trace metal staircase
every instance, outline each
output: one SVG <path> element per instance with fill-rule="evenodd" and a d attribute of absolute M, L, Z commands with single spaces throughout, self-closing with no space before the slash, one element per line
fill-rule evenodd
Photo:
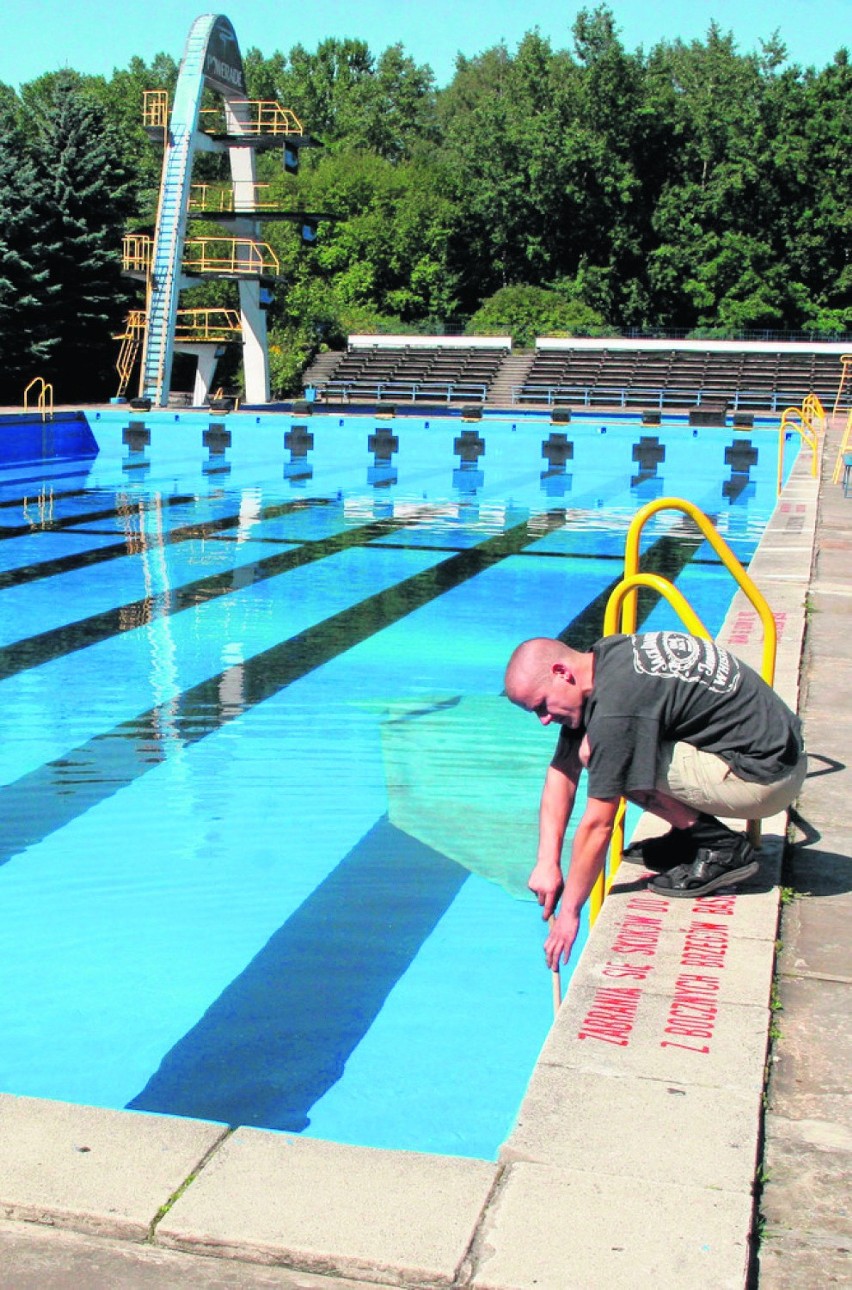
<path fill-rule="evenodd" d="M 179 295 L 182 251 L 186 228 L 188 197 L 187 178 L 191 155 L 191 131 L 184 128 L 176 131 L 173 119 L 172 133 L 165 154 L 149 293 L 147 334 L 143 362 L 142 394 L 156 403 L 163 402 L 165 376 Z"/>

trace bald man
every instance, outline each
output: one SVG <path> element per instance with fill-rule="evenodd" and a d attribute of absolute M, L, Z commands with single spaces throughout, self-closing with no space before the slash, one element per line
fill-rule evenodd
<path fill-rule="evenodd" d="M 648 886 L 665 897 L 696 898 L 749 879 L 760 867 L 746 835 L 729 829 L 716 816 L 744 819 L 768 817 L 790 805 L 801 788 L 807 767 L 799 719 L 753 670 L 713 642 L 677 631 L 611 635 L 597 642 L 589 652 L 577 652 L 554 638 L 536 638 L 523 642 L 512 654 L 505 675 L 505 692 L 512 702 L 537 716 L 542 725 L 560 724 L 560 736 L 545 779 L 540 808 L 538 860 L 528 880 L 547 920 L 562 900 L 544 949 L 551 970 L 568 961 L 577 932 L 580 912 L 604 864 L 620 797 L 625 797 L 664 819 L 671 827 L 668 833 L 643 845 L 645 865 L 661 870 Z M 588 803 L 575 831 L 568 874 L 564 881 L 560 856 L 582 769 L 588 770 Z"/>

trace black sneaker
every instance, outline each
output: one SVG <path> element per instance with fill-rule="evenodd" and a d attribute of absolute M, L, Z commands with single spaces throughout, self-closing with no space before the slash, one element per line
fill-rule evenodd
<path fill-rule="evenodd" d="M 732 845 L 721 845 L 715 848 L 699 847 L 694 861 L 690 864 L 679 865 L 651 879 L 648 884 L 649 889 L 660 895 L 679 898 L 692 898 L 707 895 L 722 887 L 738 885 L 758 872 L 759 866 L 753 847 L 744 834 L 735 835 Z"/>

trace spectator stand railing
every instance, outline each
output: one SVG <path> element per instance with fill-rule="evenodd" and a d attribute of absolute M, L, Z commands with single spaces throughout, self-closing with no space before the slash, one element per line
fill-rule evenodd
<path fill-rule="evenodd" d="M 757 390 L 738 390 L 711 388 L 672 388 L 584 385 L 542 385 L 526 383 L 512 388 L 512 403 L 540 403 L 549 407 L 568 404 L 577 407 L 652 407 L 665 408 L 700 407 L 703 402 L 725 399 L 731 411 L 761 411 L 775 412 L 800 398 L 800 394 L 787 391 Z"/>
<path fill-rule="evenodd" d="M 337 381 L 331 380 L 317 388 L 317 393 L 326 401 L 337 399 L 346 402 L 374 400 L 379 401 L 415 402 L 429 400 L 448 403 L 469 400 L 484 402 L 488 386 L 483 383 L 457 382 L 440 383 L 416 382 L 405 382 Z"/>

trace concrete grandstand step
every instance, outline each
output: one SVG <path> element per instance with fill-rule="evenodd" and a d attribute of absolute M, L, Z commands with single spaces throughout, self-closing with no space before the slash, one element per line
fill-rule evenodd
<path fill-rule="evenodd" d="M 486 406 L 511 406 L 514 402 L 513 389 L 524 384 L 535 357 L 533 350 L 515 350 L 507 353 L 490 385 L 486 399 Z"/>

